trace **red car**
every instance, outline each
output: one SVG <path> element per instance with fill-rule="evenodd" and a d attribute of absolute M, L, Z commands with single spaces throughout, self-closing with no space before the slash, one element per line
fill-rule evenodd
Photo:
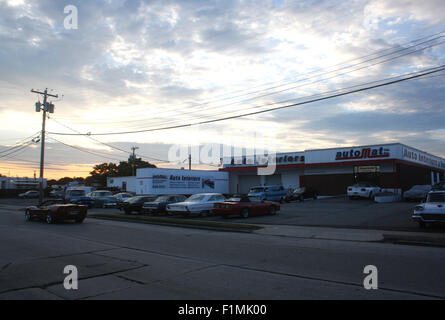
<path fill-rule="evenodd" d="M 239 215 L 243 218 L 248 218 L 249 216 L 264 215 L 275 215 L 280 209 L 280 204 L 276 202 L 262 200 L 257 197 L 239 196 L 235 196 L 223 202 L 214 204 L 213 213 L 221 216 L 226 218 L 231 215 Z"/>
<path fill-rule="evenodd" d="M 64 220 L 73 220 L 77 223 L 82 223 L 87 215 L 87 207 L 83 205 L 69 204 L 58 204 L 53 201 L 48 201 L 39 206 L 31 206 L 26 208 L 25 213 L 25 219 L 29 222 L 35 218 L 39 219 L 44 220 L 49 224 Z"/>

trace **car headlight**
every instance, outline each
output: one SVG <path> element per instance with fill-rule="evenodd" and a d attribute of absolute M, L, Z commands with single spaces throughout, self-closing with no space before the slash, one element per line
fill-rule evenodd
<path fill-rule="evenodd" d="M 423 211 L 424 209 L 424 207 L 422 206 L 416 206 L 414 209 L 414 211 Z"/>

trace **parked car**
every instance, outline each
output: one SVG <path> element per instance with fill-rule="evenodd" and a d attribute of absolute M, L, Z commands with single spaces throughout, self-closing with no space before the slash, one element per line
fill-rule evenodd
<path fill-rule="evenodd" d="M 226 218 L 232 215 L 239 215 L 243 218 L 248 218 L 249 216 L 264 215 L 268 214 L 271 215 L 275 215 L 280 209 L 280 204 L 276 202 L 262 200 L 258 197 L 252 197 L 240 195 L 236 195 L 223 202 L 214 204 L 213 211 L 214 215 L 219 215 Z"/>
<path fill-rule="evenodd" d="M 94 188 L 92 187 L 80 186 L 77 186 L 73 187 L 68 187 L 64 193 L 64 195 L 63 197 L 67 203 L 70 203 L 72 199 L 72 198 L 79 197 L 87 196 L 90 193 L 94 191 Z"/>
<path fill-rule="evenodd" d="M 113 207 L 117 207 L 117 200 L 113 195 L 111 191 L 103 190 L 97 190 L 99 191 L 94 191 L 88 194 L 87 196 L 88 196 L 94 200 L 94 207 L 105 208 Z"/>
<path fill-rule="evenodd" d="M 186 201 L 186 197 L 182 195 L 163 195 L 165 196 L 160 196 L 155 199 L 155 200 L 148 202 L 143 203 L 142 210 L 143 213 L 152 213 L 150 214 L 165 213 L 166 211 L 166 207 L 168 204 L 172 204 Z"/>
<path fill-rule="evenodd" d="M 225 201 L 225 197 L 221 194 L 217 193 L 202 193 L 193 195 L 188 198 L 183 202 L 172 204 L 167 204 L 166 209 L 168 214 L 180 214 L 185 216 L 192 215 L 198 215 L 205 216 L 209 215 L 212 211 L 215 203 Z"/>
<path fill-rule="evenodd" d="M 431 191 L 432 187 L 431 185 L 415 185 L 410 189 L 404 192 L 403 194 L 403 198 L 407 201 L 411 201 L 413 200 L 418 201 L 425 200 L 429 192 Z"/>
<path fill-rule="evenodd" d="M 38 219 L 46 221 L 46 223 L 50 224 L 65 220 L 73 220 L 77 223 L 82 223 L 87 215 L 87 207 L 82 205 L 70 204 L 63 204 L 56 201 L 51 200 L 42 203 L 42 205 L 38 206 L 30 206 L 25 209 L 25 218 L 28 222 L 34 219 Z"/>
<path fill-rule="evenodd" d="M 134 194 L 127 192 L 121 192 L 123 193 L 119 193 L 112 196 L 115 197 L 118 203 L 118 204 L 132 197 L 134 197 Z"/>
<path fill-rule="evenodd" d="M 67 190 L 65 194 L 65 202 L 68 203 L 74 203 L 81 198 L 86 197 L 87 192 L 83 189 L 69 189 L 71 190 Z"/>
<path fill-rule="evenodd" d="M 49 195 L 51 196 L 49 197 L 60 198 L 64 198 L 65 193 L 64 192 L 63 190 L 53 190 L 51 191 L 50 191 Z"/>
<path fill-rule="evenodd" d="M 301 187 L 287 193 L 284 199 L 287 203 L 288 202 L 296 200 L 302 201 L 305 199 L 317 199 L 318 195 L 318 192 L 314 189 L 310 187 Z"/>
<path fill-rule="evenodd" d="M 287 189 L 286 191 L 283 186 L 282 186 L 276 185 L 278 186 L 259 186 L 251 187 L 247 196 L 258 197 L 262 200 L 277 201 L 283 201 L 287 193 Z"/>
<path fill-rule="evenodd" d="M 138 212 L 139 214 L 142 213 L 142 207 L 145 202 L 149 202 L 155 200 L 157 196 L 135 196 L 126 200 L 121 203 L 119 209 L 124 211 L 126 215 L 127 214 L 131 214 L 134 211 Z"/>
<path fill-rule="evenodd" d="M 357 183 L 347 188 L 347 194 L 350 199 L 357 198 L 357 197 L 368 198 L 372 200 L 373 200 L 376 193 L 380 192 L 381 188 L 375 185 L 369 183 L 363 182 L 359 183 Z"/>
<path fill-rule="evenodd" d="M 412 217 L 414 221 L 418 222 L 420 228 L 424 228 L 427 223 L 441 223 L 445 222 L 445 190 L 439 191 L 432 191 L 428 193 L 427 198 L 425 202 L 414 207 L 414 211 Z"/>
<path fill-rule="evenodd" d="M 81 205 L 84 205 L 88 207 L 89 208 L 93 208 L 95 205 L 95 200 L 90 197 L 86 196 L 82 196 L 74 198 L 73 198 L 70 203 Z"/>
<path fill-rule="evenodd" d="M 40 191 L 31 190 L 29 191 L 28 191 L 24 193 L 19 194 L 18 196 L 21 198 L 38 198 L 40 193 L 38 192 Z"/>

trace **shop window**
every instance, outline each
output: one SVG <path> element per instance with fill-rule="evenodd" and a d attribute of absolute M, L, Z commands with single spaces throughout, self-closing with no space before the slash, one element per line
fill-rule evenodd
<path fill-rule="evenodd" d="M 380 181 L 380 166 L 354 166 L 354 180 L 356 183 L 359 182 L 368 182 L 374 184 L 379 185 Z"/>

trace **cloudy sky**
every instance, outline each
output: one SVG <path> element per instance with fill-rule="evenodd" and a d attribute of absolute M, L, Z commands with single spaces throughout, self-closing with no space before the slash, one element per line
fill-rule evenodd
<path fill-rule="evenodd" d="M 445 64 L 445 0 L 326 0 L 246 0 L 242 1 L 104 0 L 60 1 L 52 0 L 0 0 L 0 125 L 0 173 L 4 175 L 32 176 L 38 168 L 39 146 L 34 144 L 10 154 L 9 148 L 25 143 L 38 136 L 42 114 L 34 112 L 34 104 L 41 97 L 31 93 L 30 89 L 49 90 L 60 97 L 52 100 L 57 109 L 47 122 L 46 177 L 86 176 L 94 164 L 127 159 L 131 147 L 138 146 L 137 154 L 161 167 L 180 167 L 188 164 L 166 163 L 169 148 L 174 144 L 186 146 L 213 143 L 251 147 L 256 133 L 266 135 L 280 151 L 297 151 L 318 148 L 399 142 L 445 157 L 445 71 L 418 79 L 323 101 L 231 120 L 174 129 L 129 134 L 99 135 L 93 134 L 127 132 L 187 124 L 257 111 L 327 96 L 329 92 L 354 87 L 389 78 L 394 78 Z M 67 5 L 76 6 L 78 13 L 78 29 L 66 29 L 64 23 L 71 12 L 63 12 Z M 91 137 L 62 135 L 58 133 L 93 133 Z"/>

